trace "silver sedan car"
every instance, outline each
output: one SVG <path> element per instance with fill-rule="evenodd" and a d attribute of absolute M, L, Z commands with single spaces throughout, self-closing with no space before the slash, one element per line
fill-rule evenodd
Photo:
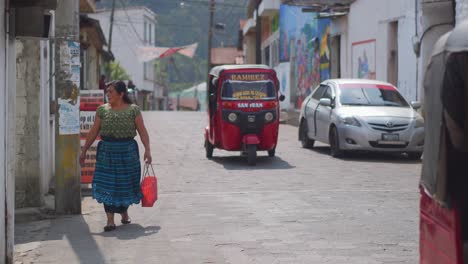
<path fill-rule="evenodd" d="M 339 157 L 346 151 L 369 151 L 407 153 L 410 159 L 420 159 L 422 155 L 424 142 L 424 120 L 415 110 L 420 107 L 420 103 L 416 102 L 409 104 L 394 86 L 389 83 L 371 80 L 353 79 L 333 79 L 322 82 L 305 100 L 302 105 L 299 120 L 299 139 L 304 148 L 312 148 L 316 140 L 330 145 L 332 157 Z"/>

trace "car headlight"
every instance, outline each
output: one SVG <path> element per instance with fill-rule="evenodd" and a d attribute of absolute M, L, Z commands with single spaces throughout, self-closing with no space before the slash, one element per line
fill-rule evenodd
<path fill-rule="evenodd" d="M 228 120 L 231 122 L 236 122 L 237 120 L 237 114 L 233 113 L 230 113 L 228 116 Z"/>
<path fill-rule="evenodd" d="M 269 112 L 265 114 L 265 120 L 266 122 L 270 122 L 272 121 L 274 117 L 273 113 Z"/>
<path fill-rule="evenodd" d="M 424 119 L 422 118 L 417 118 L 415 124 L 415 128 L 419 128 L 424 127 Z"/>
<path fill-rule="evenodd" d="M 344 123 L 344 124 L 352 126 L 361 127 L 361 125 L 359 121 L 354 117 L 345 117 L 340 120 Z"/>

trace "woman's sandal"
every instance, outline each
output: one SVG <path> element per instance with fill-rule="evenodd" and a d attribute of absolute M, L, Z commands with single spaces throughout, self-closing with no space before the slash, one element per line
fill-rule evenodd
<path fill-rule="evenodd" d="M 122 219 L 121 222 L 123 224 L 130 224 L 131 222 L 130 218 L 126 218 L 128 219 Z"/>
<path fill-rule="evenodd" d="M 112 225 L 107 225 L 104 227 L 104 231 L 107 232 L 112 231 L 116 229 L 116 225 L 114 224 Z"/>

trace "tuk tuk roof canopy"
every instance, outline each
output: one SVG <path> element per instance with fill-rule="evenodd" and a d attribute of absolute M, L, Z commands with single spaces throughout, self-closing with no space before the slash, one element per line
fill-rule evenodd
<path fill-rule="evenodd" d="M 210 74 L 211 75 L 218 77 L 221 72 L 225 70 L 247 69 L 258 69 L 273 70 L 272 68 L 266 65 L 260 64 L 244 64 L 242 65 L 225 65 L 217 66 L 211 69 Z"/>
<path fill-rule="evenodd" d="M 452 30 L 448 37 L 447 42 L 445 46 L 445 50 L 452 53 L 454 52 L 467 51 L 468 49 L 468 19 L 465 19 Z"/>

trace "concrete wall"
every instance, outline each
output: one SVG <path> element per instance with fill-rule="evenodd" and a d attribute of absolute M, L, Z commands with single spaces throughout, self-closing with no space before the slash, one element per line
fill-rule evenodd
<path fill-rule="evenodd" d="M 14 187 L 15 183 L 14 179 L 15 171 L 15 111 L 15 74 L 15 51 L 14 40 L 9 38 L 5 30 L 5 15 L 8 14 L 5 5 L 5 1 L 0 1 L 0 117 L 0 213 L 0 263 L 13 263 L 14 227 Z"/>
<path fill-rule="evenodd" d="M 353 77 L 353 43 L 358 46 L 356 43 L 369 40 L 375 40 L 375 71 L 377 80 L 388 81 L 388 67 L 390 56 L 390 49 L 389 42 L 392 38 L 389 34 L 390 30 L 390 23 L 394 22 L 398 22 L 398 54 L 397 58 L 398 64 L 398 79 L 397 86 L 405 97 L 409 100 L 418 100 L 418 95 L 416 73 L 416 57 L 413 51 L 411 43 L 412 37 L 416 34 L 415 9 L 415 2 L 402 0 L 359 0 L 352 4 L 348 19 L 348 28 L 349 36 L 345 53 L 348 59 L 346 62 L 346 68 L 342 70 L 342 76 Z M 354 61 L 356 58 L 356 54 L 354 54 Z"/>
<path fill-rule="evenodd" d="M 40 149 L 39 145 L 40 139 L 39 131 L 40 110 L 41 102 L 40 98 L 41 86 L 41 74 L 40 70 L 41 60 L 41 53 L 36 51 L 41 49 L 40 41 L 36 40 L 19 40 L 16 45 L 17 49 L 17 69 L 16 120 L 17 149 L 16 178 L 16 208 L 27 207 L 36 207 L 41 205 L 40 176 Z"/>
<path fill-rule="evenodd" d="M 30 207 L 44 206 L 44 195 L 48 193 L 53 174 L 53 164 L 54 160 L 53 149 L 53 137 L 54 125 L 50 113 L 50 70 L 50 50 L 48 41 L 32 40 L 17 40 L 16 45 L 16 67 L 17 71 L 16 82 L 16 163 L 15 208 Z"/>

